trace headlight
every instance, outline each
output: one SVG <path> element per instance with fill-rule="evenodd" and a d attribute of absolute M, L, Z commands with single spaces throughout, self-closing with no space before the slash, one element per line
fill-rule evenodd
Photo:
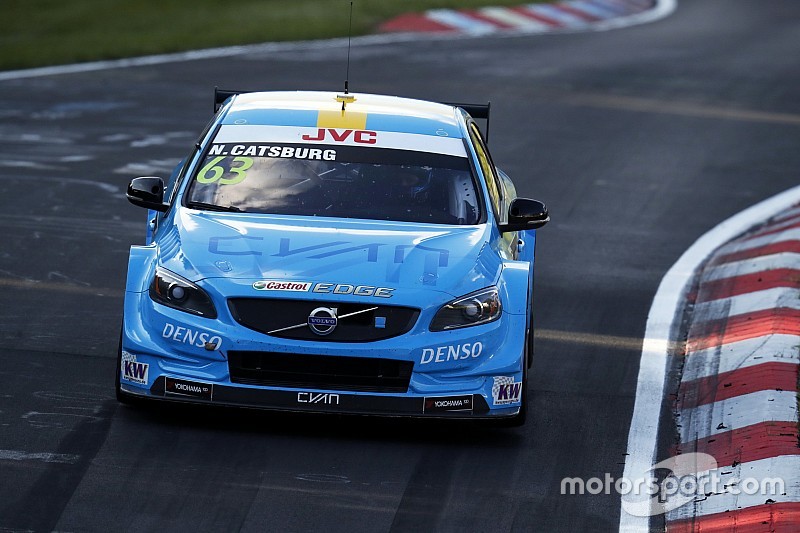
<path fill-rule="evenodd" d="M 169 307 L 207 318 L 216 318 L 217 314 L 214 306 L 208 294 L 195 284 L 163 268 L 158 268 L 149 289 L 149 296 L 155 301 Z"/>
<path fill-rule="evenodd" d="M 437 312 L 430 326 L 430 331 L 441 331 L 483 324 L 494 321 L 500 317 L 502 307 L 497 288 L 491 287 L 470 294 L 448 303 Z"/>

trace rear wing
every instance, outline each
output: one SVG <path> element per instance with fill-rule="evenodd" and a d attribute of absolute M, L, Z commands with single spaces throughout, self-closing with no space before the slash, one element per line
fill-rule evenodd
<path fill-rule="evenodd" d="M 214 113 L 216 113 L 224 102 L 229 98 L 236 95 L 250 92 L 254 92 L 252 91 L 222 90 L 215 86 L 214 93 Z"/>
<path fill-rule="evenodd" d="M 474 104 L 458 103 L 442 102 L 446 105 L 460 108 L 467 112 L 474 119 L 486 119 L 485 137 L 485 141 L 488 146 L 489 139 L 489 126 L 491 102 L 487 102 L 487 104 Z"/>
<path fill-rule="evenodd" d="M 483 104 L 474 104 L 458 103 L 442 102 L 446 105 L 460 108 L 467 112 L 473 119 L 485 119 L 486 123 L 485 140 L 488 145 L 489 138 L 489 124 L 491 103 Z M 224 102 L 231 97 L 240 94 L 244 94 L 256 91 L 247 91 L 225 90 L 215 87 L 214 92 L 214 113 L 216 113 Z"/>

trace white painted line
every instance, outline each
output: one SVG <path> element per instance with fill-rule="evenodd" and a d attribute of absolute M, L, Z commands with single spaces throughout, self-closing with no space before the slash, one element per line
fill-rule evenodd
<path fill-rule="evenodd" d="M 571 7 L 571 8 L 585 13 L 600 19 L 605 19 L 616 15 L 615 13 L 597 4 L 587 1 L 573 1 L 566 4 Z"/>
<path fill-rule="evenodd" d="M 602 4 L 611 9 L 617 10 L 620 14 L 630 13 L 633 11 L 639 11 L 643 9 L 640 5 L 635 2 L 633 2 L 622 0 L 595 0 L 596 3 Z M 652 7 L 652 4 L 651 4 L 646 7 Z"/>
<path fill-rule="evenodd" d="M 800 253 L 788 252 L 781 252 L 774 254 L 766 255 L 722 264 L 705 269 L 701 277 L 701 283 L 763 272 L 771 270 L 784 269 L 789 269 L 800 270 Z"/>
<path fill-rule="evenodd" d="M 627 446 L 628 457 L 624 469 L 623 478 L 636 479 L 651 468 L 655 463 L 660 410 L 664 396 L 666 365 L 670 352 L 670 340 L 674 338 L 680 327 L 686 292 L 695 272 L 712 251 L 744 232 L 756 224 L 796 204 L 800 199 L 800 185 L 751 207 L 723 222 L 699 238 L 679 259 L 670 269 L 660 283 L 648 315 L 639 372 L 635 399 Z M 620 516 L 620 532 L 649 531 L 649 518 L 630 515 L 621 507 Z"/>
<path fill-rule="evenodd" d="M 426 11 L 426 17 L 439 23 L 456 28 L 470 35 L 483 35 L 494 32 L 498 30 L 498 26 L 489 23 L 466 15 L 455 10 L 443 9 Z"/>
<path fill-rule="evenodd" d="M 774 288 L 696 304 L 694 308 L 693 322 L 698 323 L 711 320 L 723 319 L 739 315 L 780 308 L 800 310 L 800 289 L 790 289 L 779 287 Z"/>
<path fill-rule="evenodd" d="M 762 229 L 762 231 L 770 231 L 771 233 L 787 229 L 791 229 L 791 226 L 797 226 L 800 222 L 796 214 L 794 218 L 793 217 L 772 220 L 769 224 Z"/>
<path fill-rule="evenodd" d="M 40 461 L 50 463 L 73 464 L 80 460 L 80 455 L 48 453 L 34 453 L 17 450 L 0 450 L 0 460 L 27 461 Z"/>
<path fill-rule="evenodd" d="M 550 19 L 556 20 L 566 26 L 577 28 L 586 26 L 587 22 L 579 17 L 570 13 L 555 8 L 547 4 L 532 4 L 524 6 L 527 11 L 530 11 Z"/>
<path fill-rule="evenodd" d="M 776 334 L 741 341 L 688 353 L 685 357 L 684 367 L 681 382 L 687 382 L 761 364 L 776 362 L 800 364 L 800 351 L 797 337 L 793 335 Z"/>
<path fill-rule="evenodd" d="M 800 479 L 797 475 L 800 470 L 800 455 L 785 455 L 740 464 L 735 467 L 726 467 L 709 471 L 707 475 L 701 475 L 699 480 L 706 479 L 709 486 L 697 485 L 697 495 L 695 500 L 666 513 L 666 522 L 671 522 L 716 514 L 765 504 L 768 499 L 776 503 L 793 502 L 800 502 Z M 714 493 L 710 484 L 715 477 L 718 481 L 719 493 Z M 783 478 L 775 473 L 786 473 Z M 764 526 L 763 530 L 767 531 L 769 526 Z M 733 491 L 741 492 L 737 496 Z"/>
<path fill-rule="evenodd" d="M 258 44 L 215 48 L 118 60 L 100 61 L 21 70 L 0 72 L 0 82 L 10 80 L 81 73 L 123 68 L 127 68 L 231 57 L 298 51 L 326 49 L 348 46 L 348 37 L 312 41 L 272 42 Z M 350 40 L 353 47 L 364 46 L 394 44 L 407 42 L 456 40 L 474 38 L 476 34 L 461 34 L 456 33 L 388 33 L 355 37 Z M 604 21 L 585 28 L 593 31 L 607 31 L 656 21 L 669 15 L 675 10 L 677 0 L 659 0 L 656 7 L 645 12 Z M 552 32 L 534 29 L 523 31 L 513 31 L 492 35 L 498 38 L 511 38 L 526 34 L 548 34 Z M 579 32 L 585 29 L 583 25 L 579 27 L 573 25 L 572 32 Z M 565 29 L 561 33 L 571 33 Z"/>
<path fill-rule="evenodd" d="M 592 24 L 591 28 L 596 31 L 607 31 L 642 24 L 654 22 L 670 15 L 677 8 L 677 0 L 659 0 L 655 7 L 629 16 L 613 18 Z"/>
<path fill-rule="evenodd" d="M 680 426 L 680 443 L 688 443 L 722 433 L 769 421 L 775 421 L 796 423 L 798 419 L 796 391 L 783 391 L 767 390 L 746 394 L 691 408 L 680 410 L 676 421 Z"/>
<path fill-rule="evenodd" d="M 627 3 L 635 5 L 641 8 L 646 8 L 651 6 L 652 4 L 652 0 L 626 0 Z"/>
<path fill-rule="evenodd" d="M 767 235 L 759 237 L 738 239 L 721 247 L 716 255 L 726 255 L 731 253 L 744 251 L 763 246 L 788 241 L 800 240 L 800 228 L 797 228 L 779 233 Z"/>
<path fill-rule="evenodd" d="M 483 15 L 504 24 L 510 25 L 518 29 L 551 29 L 551 26 L 539 21 L 524 16 L 505 8 L 490 7 L 478 10 Z"/>
<path fill-rule="evenodd" d="M 796 207 L 786 211 L 779 216 L 775 217 L 774 222 L 779 222 L 783 221 L 800 216 L 800 207 Z M 800 222 L 800 220 L 797 221 Z"/>

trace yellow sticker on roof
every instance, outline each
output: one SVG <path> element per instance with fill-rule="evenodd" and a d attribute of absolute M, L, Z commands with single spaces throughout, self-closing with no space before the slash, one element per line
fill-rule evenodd
<path fill-rule="evenodd" d="M 325 110 L 321 110 L 318 115 L 317 124 L 317 128 L 334 128 L 358 130 L 366 130 L 367 113 L 357 112 L 345 110 L 337 110 L 333 111 Z"/>

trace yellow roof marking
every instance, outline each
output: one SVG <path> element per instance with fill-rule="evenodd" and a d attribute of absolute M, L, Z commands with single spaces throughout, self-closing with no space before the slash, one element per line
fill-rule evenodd
<path fill-rule="evenodd" d="M 324 110 L 320 110 L 318 114 L 317 128 L 333 128 L 359 130 L 366 130 L 367 113 L 356 112 L 347 110 L 343 111 L 340 108 L 334 111 Z"/>

